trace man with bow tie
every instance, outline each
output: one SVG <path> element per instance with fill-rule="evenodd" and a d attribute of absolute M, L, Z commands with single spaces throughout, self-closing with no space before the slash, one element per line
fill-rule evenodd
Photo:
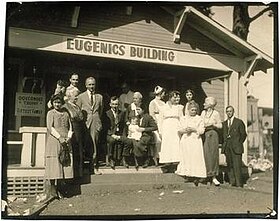
<path fill-rule="evenodd" d="M 241 170 L 242 166 L 242 155 L 244 150 L 243 144 L 246 138 L 247 134 L 246 135 L 245 125 L 242 120 L 238 119 L 239 118 L 234 117 L 234 109 L 231 105 L 226 108 L 226 112 L 228 119 L 223 122 L 223 140 L 222 153 L 225 154 L 228 170 L 229 181 L 232 186 L 243 187 L 242 172 Z"/>
<path fill-rule="evenodd" d="M 107 157 L 109 158 L 109 162 L 112 169 L 116 169 L 115 168 L 116 161 L 118 161 L 122 159 L 123 166 L 128 167 L 128 165 L 126 161 L 126 156 L 127 158 L 130 154 L 129 152 L 127 153 L 122 144 L 121 137 L 126 135 L 125 134 L 125 112 L 119 110 L 119 99 L 115 96 L 114 96 L 110 98 L 110 105 L 111 109 L 106 112 L 106 118 L 104 124 L 105 129 L 107 132 Z"/>
<path fill-rule="evenodd" d="M 95 78 L 91 77 L 88 77 L 85 82 L 85 87 L 86 85 L 87 90 L 79 95 L 78 97 L 77 104 L 82 110 L 86 116 L 86 124 L 89 131 L 91 137 L 92 145 L 86 152 L 87 156 L 87 157 L 91 158 L 89 160 L 94 164 L 95 174 L 100 174 L 98 171 L 98 147 L 97 149 L 99 134 L 100 133 L 102 126 L 101 119 L 103 108 L 103 99 L 102 95 L 95 93 L 96 86 L 96 82 Z"/>

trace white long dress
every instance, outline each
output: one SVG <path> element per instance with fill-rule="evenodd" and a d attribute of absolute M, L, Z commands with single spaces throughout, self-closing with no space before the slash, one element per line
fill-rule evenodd
<path fill-rule="evenodd" d="M 176 174 L 184 176 L 206 178 L 206 167 L 204 157 L 202 140 L 200 135 L 204 133 L 204 128 L 203 119 L 197 115 L 193 117 L 191 116 L 182 118 L 181 123 L 182 128 L 190 127 L 194 128 L 198 131 L 193 133 L 189 134 L 184 133 L 180 141 L 180 154 L 181 158 L 177 168 Z"/>
<path fill-rule="evenodd" d="M 180 128 L 180 119 L 183 115 L 183 106 L 181 105 L 171 105 L 167 103 L 160 108 L 159 125 L 159 131 L 162 136 L 161 149 L 159 153 L 159 162 L 162 163 L 170 163 L 179 162 L 180 158 L 179 143 L 180 138 L 178 132 Z"/>

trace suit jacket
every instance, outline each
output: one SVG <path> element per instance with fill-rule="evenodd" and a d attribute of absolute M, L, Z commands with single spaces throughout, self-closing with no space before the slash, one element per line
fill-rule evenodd
<path fill-rule="evenodd" d="M 227 148 L 231 148 L 235 154 L 242 154 L 244 151 L 243 143 L 245 140 L 247 135 L 245 129 L 245 125 L 242 120 L 238 119 L 239 118 L 234 118 L 231 127 L 230 125 L 230 129 L 228 129 L 228 120 L 227 120 L 222 123 L 223 127 L 222 126 L 223 134 L 223 140 L 222 153 L 225 153 L 225 149 Z"/>
<path fill-rule="evenodd" d="M 102 126 L 101 121 L 101 117 L 103 109 L 103 99 L 102 95 L 98 94 L 94 94 L 95 97 L 94 102 L 92 107 L 90 101 L 87 91 L 85 91 L 78 96 L 77 105 L 80 106 L 80 107 L 85 114 L 86 112 L 86 124 L 88 128 L 93 128 L 98 131 L 100 131 Z"/>
<path fill-rule="evenodd" d="M 115 117 L 112 110 L 111 109 L 107 111 L 106 114 L 104 122 L 104 126 L 107 134 L 108 135 L 110 136 L 114 134 L 119 135 L 125 136 L 125 129 L 124 131 L 125 125 L 125 113 L 123 112 L 124 111 L 118 110 L 117 120 Z"/>
<path fill-rule="evenodd" d="M 153 143 L 154 139 L 154 136 L 153 131 L 156 131 L 158 128 L 156 123 L 154 119 L 148 114 L 144 114 L 140 126 L 141 127 L 145 128 L 145 131 L 142 132 L 142 135 L 140 139 L 140 143 L 146 145 L 150 143 Z"/>

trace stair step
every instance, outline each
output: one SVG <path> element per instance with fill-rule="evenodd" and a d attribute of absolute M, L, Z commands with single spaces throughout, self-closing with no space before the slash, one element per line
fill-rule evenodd
<path fill-rule="evenodd" d="M 114 170 L 112 168 L 108 167 L 102 167 L 97 170 L 103 174 L 144 174 L 158 174 L 162 173 L 162 171 L 160 167 L 155 167 L 141 168 L 141 167 L 137 170 L 132 166 L 129 168 L 125 168 L 121 166 L 117 166 Z"/>

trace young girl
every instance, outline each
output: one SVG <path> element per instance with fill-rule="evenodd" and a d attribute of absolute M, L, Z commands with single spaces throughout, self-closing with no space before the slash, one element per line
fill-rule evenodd
<path fill-rule="evenodd" d="M 200 135 L 204 133 L 204 126 L 202 118 L 197 114 L 198 104 L 193 101 L 191 101 L 188 106 L 189 116 L 184 117 L 181 121 L 181 128 L 179 132 L 183 135 L 182 136 L 180 142 L 180 153 L 181 158 L 177 168 L 176 174 L 183 176 L 190 177 L 194 178 L 194 182 L 196 186 L 197 186 L 201 178 L 206 178 L 206 168 L 204 158 L 202 139 L 201 139 Z"/>
<path fill-rule="evenodd" d="M 194 92 L 190 89 L 189 88 L 186 92 L 185 97 L 186 95 L 187 101 L 187 102 L 184 108 L 184 114 L 185 116 L 189 116 L 189 112 L 188 107 L 190 103 L 190 102 L 194 100 Z M 199 111 L 200 110 L 196 111 L 199 112 Z M 197 114 L 199 114 L 198 112 Z"/>

